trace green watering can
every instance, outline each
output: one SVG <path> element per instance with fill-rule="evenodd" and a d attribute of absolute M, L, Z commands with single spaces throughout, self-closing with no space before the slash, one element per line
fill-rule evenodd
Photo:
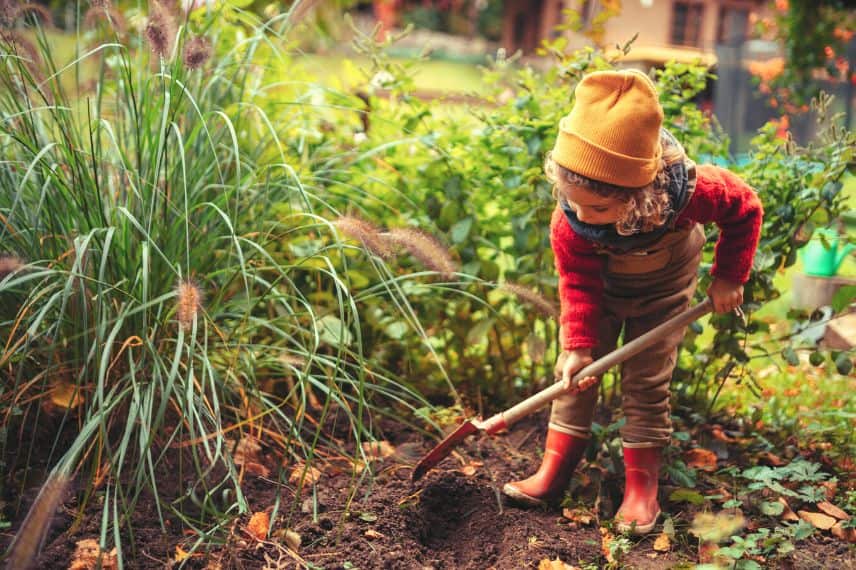
<path fill-rule="evenodd" d="M 856 246 L 852 244 L 843 244 L 839 234 L 833 229 L 824 228 L 816 230 L 806 246 L 801 250 L 803 262 L 804 272 L 809 275 L 820 276 L 834 276 L 848 253 L 852 251 Z"/>

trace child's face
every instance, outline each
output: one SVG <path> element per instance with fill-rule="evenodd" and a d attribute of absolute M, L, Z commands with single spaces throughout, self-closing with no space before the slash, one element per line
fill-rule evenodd
<path fill-rule="evenodd" d="M 560 193 L 574 211 L 577 217 L 581 222 L 592 225 L 616 224 L 624 215 L 625 204 L 618 199 L 613 197 L 603 197 L 583 187 L 570 184 L 563 184 L 560 188 Z"/>

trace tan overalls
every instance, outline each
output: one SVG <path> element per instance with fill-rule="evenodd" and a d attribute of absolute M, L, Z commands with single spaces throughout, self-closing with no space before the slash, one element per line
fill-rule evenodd
<path fill-rule="evenodd" d="M 693 223 L 687 227 L 673 229 L 652 245 L 639 252 L 617 253 L 604 249 L 597 251 L 607 256 L 604 277 L 602 312 L 598 326 L 598 344 L 593 350 L 593 358 L 597 359 L 615 349 L 623 324 L 625 344 L 687 308 L 696 288 L 698 268 L 705 239 L 704 231 L 699 224 Z M 624 362 L 621 371 L 622 407 L 626 423 L 620 430 L 624 444 L 633 447 L 651 447 L 668 445 L 671 434 L 669 383 L 676 363 L 677 349 L 685 333 L 684 328 L 663 338 L 653 346 Z M 549 428 L 588 438 L 599 391 L 596 386 L 581 393 L 564 395 L 553 402 Z M 695 186 L 695 168 L 690 164 L 689 188 L 690 196 Z M 677 220 L 679 212 L 672 219 Z"/>

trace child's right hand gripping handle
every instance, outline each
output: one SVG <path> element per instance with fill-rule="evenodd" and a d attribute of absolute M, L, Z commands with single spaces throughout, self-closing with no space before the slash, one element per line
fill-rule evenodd
<path fill-rule="evenodd" d="M 600 376 L 612 367 L 626 360 L 642 351 L 667 334 L 687 326 L 712 310 L 713 306 L 709 297 L 705 300 L 670 319 L 576 372 L 571 380 L 572 386 L 577 386 L 582 379 Z M 565 381 L 559 381 L 485 422 L 487 424 L 508 427 L 520 419 L 536 411 L 568 391 Z M 488 428 L 488 434 L 496 431 Z"/>

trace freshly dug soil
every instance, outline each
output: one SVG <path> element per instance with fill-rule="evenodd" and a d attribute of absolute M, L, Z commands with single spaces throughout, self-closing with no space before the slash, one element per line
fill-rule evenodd
<path fill-rule="evenodd" d="M 197 536 L 175 516 L 162 509 L 166 530 L 162 529 L 153 497 L 142 495 L 133 517 L 134 537 L 123 534 L 126 568 L 274 568 L 470 570 L 538 568 L 541 561 L 558 559 L 571 566 L 597 568 L 607 565 L 599 526 L 607 526 L 621 498 L 622 477 L 603 454 L 582 465 L 571 487 L 571 506 L 587 508 L 591 518 L 563 514 L 563 508 L 523 509 L 506 504 L 500 492 L 503 483 L 531 474 L 540 462 L 545 422 L 544 414 L 517 424 L 510 433 L 497 437 L 470 437 L 459 449 L 416 484 L 411 482 L 412 465 L 436 443 L 401 425 L 384 426 L 383 434 L 395 453 L 372 464 L 374 479 L 362 473 L 363 481 L 355 493 L 355 475 L 328 462 L 315 486 L 298 496 L 286 473 L 278 480 L 276 460 L 271 454 L 259 458 L 271 472 L 269 476 L 245 474 L 243 489 L 252 513 L 276 511 L 268 540 L 255 539 L 249 530 L 250 513 L 242 516 L 217 536 L 222 542 L 192 552 Z M 104 503 L 96 497 L 89 501 L 79 522 L 73 525 L 77 513 L 76 494 L 72 492 L 57 514 L 35 568 L 68 568 L 77 541 L 98 537 Z M 631 539 L 632 550 L 621 559 L 620 568 L 691 568 L 698 560 L 698 543 L 692 537 L 677 541 L 667 553 L 653 550 L 654 536 Z M 854 564 L 853 550 L 840 540 L 818 535 L 799 544 L 795 553 L 776 567 L 790 568 L 848 568 Z M 12 527 L 0 535 L 1 546 L 9 545 L 41 483 L 22 484 L 22 473 L 12 467 L 4 484 L 5 520 L 13 520 Z M 158 474 L 162 497 L 179 497 L 193 482 L 192 471 L 182 472 L 175 458 L 167 457 Z M 688 526 L 698 508 L 667 501 L 672 488 L 664 479 L 660 503 L 678 525 Z M 25 488 L 20 510 L 14 510 L 16 489 Z M 21 459 L 7 449 L 6 466 L 18 465 Z M 292 550 L 284 546 L 298 534 L 301 546 Z M 191 553 L 180 565 L 181 551 Z M 35 447 L 36 453 L 51 446 Z"/>

